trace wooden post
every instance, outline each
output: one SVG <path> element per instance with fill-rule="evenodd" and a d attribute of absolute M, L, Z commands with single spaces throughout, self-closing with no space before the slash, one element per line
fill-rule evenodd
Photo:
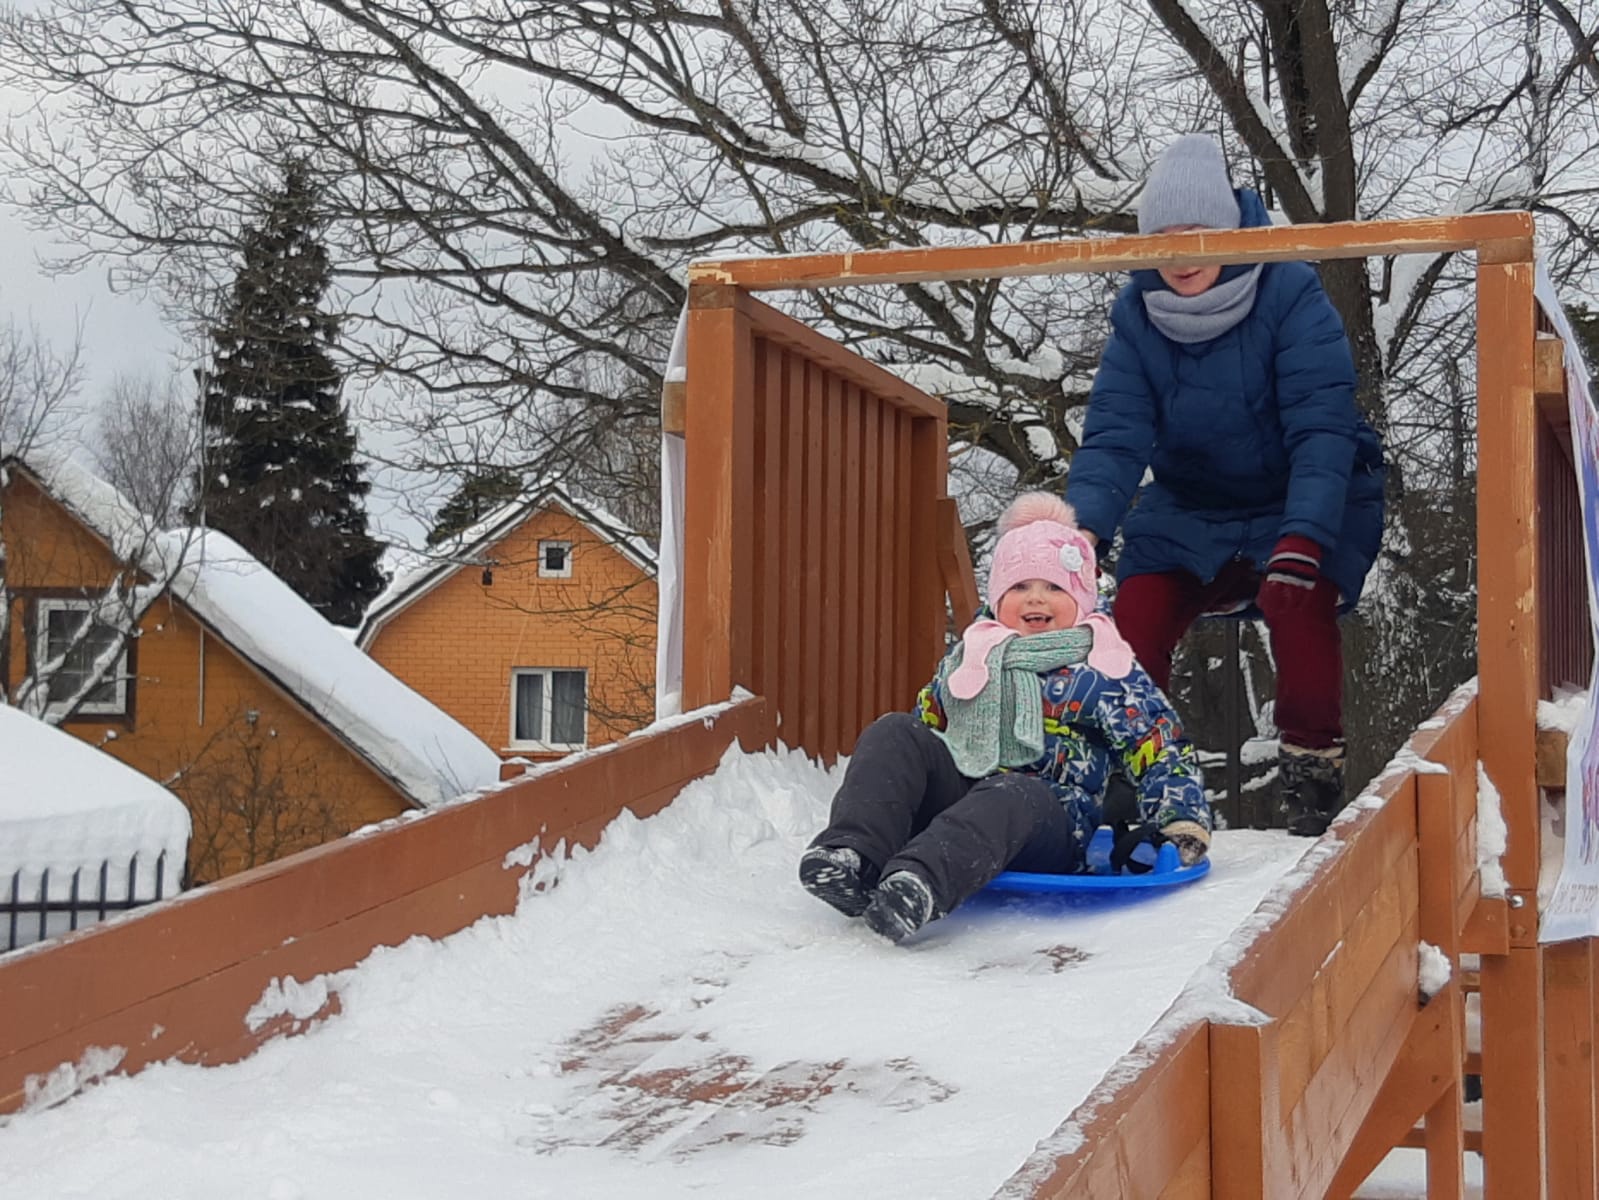
<path fill-rule="evenodd" d="M 685 415 L 684 614 L 684 710 L 727 700 L 734 685 L 751 683 L 753 514 L 749 501 L 753 487 L 753 356 L 749 322 L 735 288 L 691 287 L 686 350 L 688 396 Z"/>
<path fill-rule="evenodd" d="M 1595 978 L 1592 941 L 1586 939 L 1549 945 L 1544 950 L 1545 1037 L 1543 1046 L 1545 1083 L 1550 1098 L 1546 1143 L 1549 1196 L 1555 1197 L 1599 1197 L 1599 1143 L 1596 1134 L 1595 1087 Z"/>
<path fill-rule="evenodd" d="M 1482 987 L 1485 1191 L 1491 1196 L 1544 1197 L 1544 1128 L 1542 962 L 1537 940 L 1536 895 L 1540 855 L 1539 799 L 1535 780 L 1536 704 L 1539 697 L 1539 640 L 1537 590 L 1538 517 L 1537 512 L 1533 267 L 1518 247 L 1503 260 L 1486 250 L 1480 252 L 1477 274 L 1478 392 L 1478 537 L 1479 561 L 1493 567 L 1479 572 L 1479 744 L 1482 763 L 1501 800 L 1509 837 L 1503 866 L 1511 895 L 1511 953 L 1482 959 Z"/>
<path fill-rule="evenodd" d="M 1229 1200 L 1271 1200 L 1285 1193 L 1274 1188 L 1272 1152 L 1281 1139 L 1281 1100 L 1275 1025 L 1246 1026 L 1212 1023 L 1210 1027 L 1211 1103 L 1211 1195 Z"/>

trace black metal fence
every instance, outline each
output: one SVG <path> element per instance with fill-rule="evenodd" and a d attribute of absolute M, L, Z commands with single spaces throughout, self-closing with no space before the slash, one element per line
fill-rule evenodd
<path fill-rule="evenodd" d="M 109 914 L 130 910 L 168 896 L 167 854 L 163 850 L 155 860 L 153 874 L 146 865 L 142 880 L 138 853 L 127 862 L 124 882 L 122 867 L 103 860 L 98 869 L 79 867 L 70 873 L 45 869 L 35 872 L 18 869 L 0 892 L 0 931 L 5 937 L 0 954 L 104 920 Z"/>

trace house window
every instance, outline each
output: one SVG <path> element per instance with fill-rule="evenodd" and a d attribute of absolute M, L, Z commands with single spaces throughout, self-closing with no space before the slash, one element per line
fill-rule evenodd
<path fill-rule="evenodd" d="M 517 669 L 512 671 L 512 748 L 568 751 L 582 749 L 586 743 L 586 674 L 583 670 Z"/>
<path fill-rule="evenodd" d="M 103 656 L 114 651 L 117 656 L 105 670 L 101 681 L 88 691 L 75 713 L 80 716 L 122 716 L 127 714 L 128 649 L 126 636 L 118 629 L 104 625 L 94 625 L 74 647 L 73 642 L 94 605 L 90 600 L 44 599 L 37 601 L 35 667 L 40 669 L 66 652 L 66 659 L 48 680 L 48 704 L 59 711 L 75 696 Z"/>
<path fill-rule="evenodd" d="M 549 578 L 569 578 L 571 574 L 571 554 L 572 544 L 568 541 L 542 540 L 538 544 L 539 566 L 539 576 Z"/>

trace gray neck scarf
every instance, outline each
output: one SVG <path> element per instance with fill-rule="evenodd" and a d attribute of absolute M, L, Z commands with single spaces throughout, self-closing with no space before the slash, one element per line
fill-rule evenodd
<path fill-rule="evenodd" d="M 1195 296 L 1184 297 L 1167 290 L 1150 290 L 1143 293 L 1145 308 L 1151 322 L 1159 332 L 1176 342 L 1190 344 L 1210 340 L 1226 332 L 1242 321 L 1252 308 L 1262 264 L 1257 263 L 1251 270 L 1229 281 L 1217 284 Z"/>

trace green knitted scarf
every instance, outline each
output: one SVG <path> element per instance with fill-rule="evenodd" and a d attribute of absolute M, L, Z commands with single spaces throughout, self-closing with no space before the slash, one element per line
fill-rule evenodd
<path fill-rule="evenodd" d="M 988 655 L 988 682 L 976 696 L 964 701 L 953 696 L 947 685 L 948 676 L 960 666 L 965 645 L 960 643 L 945 659 L 938 672 L 939 689 L 948 725 L 941 735 L 950 748 L 959 772 L 969 778 L 982 778 L 1002 767 L 1018 767 L 1030 764 L 1044 752 L 1042 687 L 1038 675 L 1061 667 L 1085 662 L 1094 639 L 1091 629 L 1079 627 L 1008 638 Z"/>

